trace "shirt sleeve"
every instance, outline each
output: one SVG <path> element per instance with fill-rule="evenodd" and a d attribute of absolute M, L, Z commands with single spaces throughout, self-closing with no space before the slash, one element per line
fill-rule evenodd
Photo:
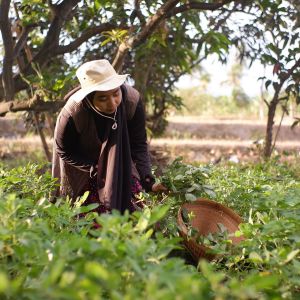
<path fill-rule="evenodd" d="M 144 108 L 141 101 L 139 99 L 136 109 L 135 113 L 132 119 L 127 121 L 131 149 L 131 153 L 132 159 L 135 164 L 141 178 L 141 183 L 143 187 L 146 191 L 150 191 L 155 180 L 151 172 L 151 167 L 150 156 L 148 150 L 145 116 Z"/>
<path fill-rule="evenodd" d="M 61 114 L 58 119 L 57 129 L 55 135 L 55 143 L 57 152 L 61 159 L 67 163 L 85 172 L 89 172 L 93 171 L 94 166 L 94 162 L 84 157 L 76 150 L 79 149 L 78 144 L 80 137 L 77 131 L 73 120 L 71 116 L 66 116 L 63 114 Z"/>

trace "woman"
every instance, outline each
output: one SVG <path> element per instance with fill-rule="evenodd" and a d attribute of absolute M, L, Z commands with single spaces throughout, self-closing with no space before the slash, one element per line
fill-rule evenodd
<path fill-rule="evenodd" d="M 66 97 L 67 102 L 58 116 L 54 138 L 53 164 L 52 173 L 53 177 L 58 178 L 60 183 L 59 195 L 68 195 L 74 199 L 90 190 L 86 203 L 99 203 L 98 212 L 104 212 L 116 209 L 123 212 L 127 209 L 133 212 L 134 208 L 133 198 L 143 188 L 147 191 L 155 191 L 166 190 L 163 186 L 155 183 L 152 175 L 145 128 L 145 114 L 139 94 L 135 89 L 125 84 L 126 79 L 128 74 L 122 75 L 117 74 L 111 64 L 105 59 L 86 62 L 78 68 L 76 75 L 80 83 L 80 89 L 70 92 Z"/>

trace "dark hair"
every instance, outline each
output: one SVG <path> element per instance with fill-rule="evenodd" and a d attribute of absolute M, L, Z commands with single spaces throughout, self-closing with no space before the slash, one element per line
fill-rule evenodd
<path fill-rule="evenodd" d="M 91 104 L 94 97 L 96 92 L 95 91 L 90 93 L 85 97 L 91 102 Z"/>

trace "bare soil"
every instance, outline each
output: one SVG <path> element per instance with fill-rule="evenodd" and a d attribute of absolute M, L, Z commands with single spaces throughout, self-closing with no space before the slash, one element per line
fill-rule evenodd
<path fill-rule="evenodd" d="M 169 124 L 163 137 L 159 138 L 154 138 L 149 141 L 150 150 L 152 154 L 154 162 L 158 164 L 169 161 L 178 156 L 183 156 L 185 161 L 193 162 L 194 161 L 217 163 L 221 161 L 228 160 L 233 162 L 248 161 L 255 161 L 260 160 L 262 152 L 262 147 L 261 143 L 265 134 L 265 122 L 254 120 L 235 120 L 203 119 L 192 117 L 174 117 L 169 120 Z M 28 135 L 27 130 L 23 122 L 14 118 L 0 118 L 0 159 L 3 161 L 15 160 L 17 158 L 35 158 L 36 156 L 43 157 L 43 151 L 39 137 L 35 135 Z M 299 157 L 300 151 L 300 128 L 291 129 L 292 120 L 283 123 L 278 134 L 275 152 L 281 154 L 284 159 L 291 160 Z M 48 136 L 47 140 L 50 150 L 52 147 L 52 139 Z M 277 126 L 274 126 L 274 136 L 277 131 Z"/>
<path fill-rule="evenodd" d="M 259 161 L 262 156 L 262 145 L 265 134 L 266 121 L 252 120 L 237 120 L 203 119 L 195 117 L 173 117 L 169 119 L 169 124 L 163 137 L 158 139 L 154 139 L 150 141 L 151 148 L 166 159 L 171 157 L 182 156 L 187 161 L 196 161 L 217 163 L 221 161 L 230 161 L 234 162 L 247 161 Z M 290 128 L 294 120 L 284 120 L 278 132 L 278 125 L 274 125 L 274 136 L 277 135 L 276 147 L 274 149 L 274 153 L 282 154 L 282 160 L 291 160 L 298 159 L 300 152 L 300 127 Z"/>

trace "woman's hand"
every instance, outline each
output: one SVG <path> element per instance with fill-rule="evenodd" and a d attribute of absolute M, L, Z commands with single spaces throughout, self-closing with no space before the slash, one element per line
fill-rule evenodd
<path fill-rule="evenodd" d="M 169 190 L 161 183 L 154 183 L 152 186 L 152 192 L 165 192 Z"/>

